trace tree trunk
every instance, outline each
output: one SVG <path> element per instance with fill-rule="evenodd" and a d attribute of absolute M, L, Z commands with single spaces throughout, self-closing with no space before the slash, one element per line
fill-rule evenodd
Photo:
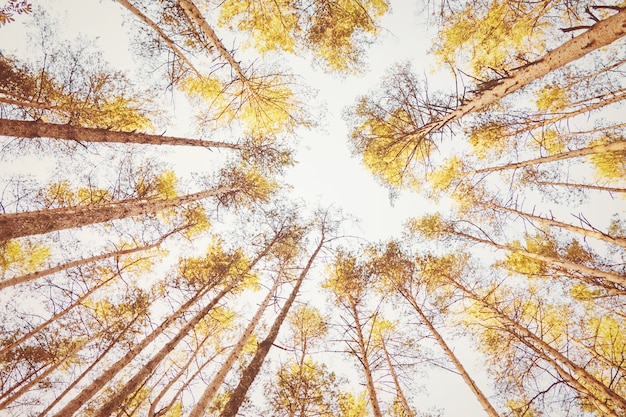
<path fill-rule="evenodd" d="M 167 44 L 177 57 L 183 61 L 196 75 L 198 78 L 202 78 L 202 75 L 188 59 L 184 54 L 168 36 L 162 31 L 158 25 L 128 1 L 126 0 L 118 0 L 116 1 L 126 8 L 158 34 L 161 39 Z"/>
<path fill-rule="evenodd" d="M 417 136 L 422 137 L 437 131 L 471 113 L 476 112 L 500 100 L 504 97 L 524 87 L 530 83 L 563 66 L 578 59 L 595 50 L 611 43 L 626 35 L 626 9 L 622 9 L 612 16 L 594 24 L 591 28 L 547 53 L 541 58 L 515 71 L 510 76 L 499 79 L 496 86 L 483 92 L 476 97 L 452 111 L 441 119 L 428 124 L 420 128 L 415 132 Z"/>
<path fill-rule="evenodd" d="M 366 378 L 366 384 L 372 407 L 374 417 L 382 417 L 382 414 L 379 402 L 377 396 L 372 373 L 365 344 L 365 340 L 355 302 L 351 298 L 350 305 L 351 313 L 355 321 L 355 328 L 357 335 L 357 341 L 361 357 L 359 359 L 360 363 L 362 364 L 364 373 Z"/>
<path fill-rule="evenodd" d="M 173 322 L 182 317 L 184 313 L 210 290 L 210 288 L 205 288 L 197 293 L 197 294 L 182 305 L 160 325 L 115 363 L 94 380 L 59 411 L 53 417 L 65 417 L 73 415 L 75 413 L 110 381 L 116 375 L 136 357 L 145 350 L 145 348 L 164 332 Z"/>
<path fill-rule="evenodd" d="M 134 391 L 154 372 L 156 368 L 175 347 L 201 322 L 225 295 L 231 291 L 239 284 L 239 280 L 234 280 L 231 284 L 219 292 L 215 297 L 180 328 L 174 337 L 164 344 L 158 352 L 127 382 L 119 389 L 115 393 L 101 409 L 97 412 L 96 417 L 108 417 L 121 407 L 128 396 Z"/>
<path fill-rule="evenodd" d="M 208 148 L 223 148 L 243 151 L 252 150 L 250 146 L 214 141 L 157 135 L 137 132 L 129 132 L 117 131 L 99 128 L 90 128 L 64 124 L 48 123 L 40 121 L 29 121 L 0 118 L 0 135 L 23 138 L 51 138 L 79 142 L 142 144 L 180 146 L 190 146 Z"/>
<path fill-rule="evenodd" d="M 265 359 L 270 350 L 287 315 L 299 291 L 301 285 L 319 252 L 325 243 L 323 232 L 322 236 L 318 245 L 297 280 L 293 289 L 277 317 L 271 327 L 267 337 L 259 344 L 254 356 L 248 366 L 244 370 L 237 386 L 232 393 L 230 398 L 221 413 L 219 417 L 235 417 L 246 396 L 248 390 L 258 374 Z"/>
<path fill-rule="evenodd" d="M 76 228 L 88 225 L 129 217 L 155 213 L 169 208 L 173 208 L 210 197 L 223 195 L 240 191 L 241 187 L 218 187 L 213 189 L 169 199 L 152 198 L 142 198 L 71 207 L 67 207 L 29 212 L 4 214 L 0 214 L 0 242 L 19 237 L 46 233 L 66 229 Z"/>
<path fill-rule="evenodd" d="M 270 302 L 282 280 L 282 270 L 275 281 L 273 286 L 257 310 L 255 314 L 216 374 L 208 385 L 200 398 L 196 403 L 190 413 L 188 417 L 203 417 L 206 410 L 234 364 L 241 354 L 245 346 L 254 330 L 260 321 L 262 316 Z"/>
<path fill-rule="evenodd" d="M 57 395 L 47 407 L 43 411 L 39 413 L 38 417 L 45 417 L 54 407 L 60 401 L 99 363 L 118 343 L 125 334 L 139 318 L 141 314 L 137 314 L 124 328 L 109 344 L 98 356 L 76 379 L 71 382 L 61 394 Z"/>
<path fill-rule="evenodd" d="M 608 243 L 617 245 L 626 248 L 626 238 L 614 237 L 596 230 L 588 229 L 562 222 L 552 219 L 543 217 L 506 207 L 491 203 L 480 202 L 476 201 L 476 204 L 481 206 L 490 208 L 495 210 L 499 210 L 515 214 L 521 217 L 536 221 L 545 225 L 561 228 L 570 231 L 578 233 L 585 236 L 594 238 Z"/>
<path fill-rule="evenodd" d="M 4 288 L 24 283 L 71 268 L 97 262 L 106 259 L 115 257 L 116 258 L 127 255 L 152 249 L 157 247 L 170 236 L 175 233 L 185 229 L 183 228 L 178 228 L 159 238 L 155 243 L 143 246 L 120 250 L 77 260 L 57 265 L 54 267 L 15 277 L 0 281 L 0 291 Z"/>
<path fill-rule="evenodd" d="M 394 366 L 392 362 L 391 356 L 388 351 L 385 344 L 384 337 L 380 334 L 380 340 L 382 349 L 395 387 L 397 395 L 401 402 L 402 406 L 404 410 L 403 417 L 414 417 L 415 413 L 412 411 L 407 399 L 406 398 L 401 387 L 398 375 L 396 374 Z"/>
<path fill-rule="evenodd" d="M 626 277 L 613 273 L 600 270 L 575 263 L 570 261 L 566 261 L 556 258 L 531 252 L 524 249 L 512 247 L 511 246 L 499 244 L 490 240 L 483 239 L 464 233 L 456 232 L 458 235 L 474 241 L 492 246 L 502 250 L 520 254 L 526 257 L 566 269 L 577 271 L 591 276 L 605 279 L 610 282 L 623 286 L 626 286 Z"/>
<path fill-rule="evenodd" d="M 559 186 L 575 188 L 580 189 L 589 189 L 601 191 L 621 193 L 626 193 L 626 188 L 611 187 L 595 185 L 588 184 L 572 183 L 562 182 L 540 181 L 529 180 L 529 182 L 537 185 L 544 186 Z"/>
<path fill-rule="evenodd" d="M 626 141 L 617 141 L 607 144 L 602 144 L 580 149 L 565 152 L 515 163 L 484 168 L 466 172 L 462 175 L 467 175 L 492 172 L 516 169 L 541 164 L 563 160 L 572 158 L 592 155 L 613 152 L 621 152 L 626 151 Z"/>
<path fill-rule="evenodd" d="M 577 382 L 577 386 L 583 386 L 584 389 L 582 393 L 597 399 L 599 403 L 605 403 L 604 399 L 600 399 L 581 384 L 585 383 L 592 389 L 601 393 L 609 400 L 626 411 L 626 400 L 620 396 L 584 369 L 572 361 L 558 350 L 515 320 L 511 318 L 504 312 L 497 308 L 494 303 L 487 303 L 484 298 L 461 285 L 456 284 L 459 288 L 482 306 L 492 312 L 503 321 L 503 330 L 512 334 L 524 344 L 532 349 L 543 358 L 555 366 L 555 370 L 559 371 L 561 364 L 567 368 L 569 372 L 558 372 L 562 376 L 567 375 L 573 380 Z M 613 411 L 608 409 L 608 413 L 615 415 Z"/>
<path fill-rule="evenodd" d="M 499 417 L 499 415 L 488 399 L 478 387 L 465 368 L 441 335 L 421 309 L 413 297 L 404 290 L 400 290 L 403 297 L 408 301 L 419 316 L 422 321 L 427 327 L 442 349 L 453 364 L 467 385 L 473 393 L 487 414 L 491 417 Z"/>

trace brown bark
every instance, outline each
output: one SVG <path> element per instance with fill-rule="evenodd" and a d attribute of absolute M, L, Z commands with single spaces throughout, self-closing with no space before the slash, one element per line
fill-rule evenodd
<path fill-rule="evenodd" d="M 375 417 L 382 417 L 382 414 L 375 387 L 371 368 L 368 357 L 368 353 L 362 327 L 357 309 L 357 303 L 352 299 L 350 299 L 350 307 L 351 313 L 355 321 L 355 328 L 357 335 L 357 342 L 360 354 L 359 361 L 362 365 L 366 379 L 366 385 L 370 399 L 373 413 Z"/>
<path fill-rule="evenodd" d="M 584 369 L 534 333 L 499 309 L 494 303 L 487 303 L 484 298 L 474 293 L 463 286 L 457 283 L 457 287 L 482 306 L 495 314 L 503 322 L 503 330 L 512 334 L 519 340 L 534 351 L 543 359 L 549 362 L 559 374 L 584 395 L 597 400 L 593 402 L 602 407 L 602 411 L 616 417 L 615 411 L 606 407 L 605 400 L 597 397 L 597 394 L 592 393 L 589 388 L 599 392 L 618 407 L 626 411 L 626 400 L 620 396 Z"/>
<path fill-rule="evenodd" d="M 496 248 L 514 253 L 517 253 L 529 258 L 540 261 L 569 270 L 577 271 L 590 276 L 606 279 L 608 281 L 622 286 L 626 286 L 626 277 L 614 273 L 608 272 L 578 264 L 570 261 L 563 260 L 550 256 L 534 253 L 521 248 L 516 248 L 511 246 L 499 244 L 493 241 L 479 238 L 465 233 L 455 232 L 457 235 L 479 243 L 487 244 Z"/>
<path fill-rule="evenodd" d="M 4 288 L 32 281 L 36 279 L 75 267 L 97 262 L 109 258 L 117 258 L 135 253 L 149 250 L 157 247 L 173 234 L 184 229 L 183 227 L 174 230 L 161 237 L 160 239 L 153 244 L 115 251 L 73 261 L 57 265 L 53 267 L 27 274 L 0 281 L 0 290 Z"/>
<path fill-rule="evenodd" d="M 275 281 L 273 286 L 270 290 L 246 328 L 227 357 L 194 406 L 188 417 L 203 417 L 206 410 L 234 364 L 241 354 L 252 333 L 260 321 L 262 316 L 270 302 L 282 280 L 282 270 Z"/>
<path fill-rule="evenodd" d="M 464 175 L 476 174 L 514 169 L 563 160 L 572 158 L 612 152 L 621 152 L 626 151 L 626 141 L 618 141 L 607 144 L 602 144 L 580 149 L 560 153 L 510 164 L 484 168 L 466 172 Z"/>
<path fill-rule="evenodd" d="M 545 54 L 542 58 L 514 71 L 510 76 L 502 78 L 495 87 L 485 91 L 473 99 L 455 109 L 440 119 L 421 127 L 415 132 L 416 136 L 421 138 L 437 131 L 469 114 L 480 110 L 499 101 L 504 97 L 524 87 L 530 83 L 563 66 L 578 59 L 595 50 L 608 45 L 626 35 L 626 9 L 622 9 L 615 14 L 593 25 L 590 29 L 566 42 Z"/>
<path fill-rule="evenodd" d="M 626 193 L 626 188 L 611 187 L 587 184 L 574 183 L 560 182 L 542 181 L 538 181 L 530 180 L 529 182 L 537 185 L 550 186 L 561 186 L 574 188 L 585 189 L 589 189 L 601 191 L 613 192 L 622 193 Z"/>
<path fill-rule="evenodd" d="M 300 287 L 319 252 L 325 243 L 324 232 L 318 245 L 298 278 L 294 287 L 289 296 L 271 327 L 267 336 L 259 345 L 252 360 L 243 372 L 241 377 L 237 386 L 233 391 L 230 398 L 221 413 L 219 417 L 235 417 L 246 396 L 249 388 L 258 374 L 268 353 L 277 337 L 279 331 L 290 309 L 298 294 Z"/>
<path fill-rule="evenodd" d="M 90 128 L 64 124 L 47 123 L 40 121 L 29 121 L 0 118 L 0 135 L 24 138 L 49 138 L 80 142 L 146 144 L 155 145 L 190 146 L 209 148 L 223 148 L 242 151 L 252 150 L 251 146 L 240 145 L 232 143 L 158 135 L 136 132 L 127 132 L 96 128 Z"/>
<path fill-rule="evenodd" d="M 401 387 L 398 375 L 395 371 L 395 368 L 392 362 L 391 356 L 388 351 L 384 338 L 382 334 L 380 334 L 380 341 L 381 347 L 383 351 L 387 365 L 395 387 L 397 395 L 401 403 L 404 410 L 403 417 L 414 417 L 415 413 L 412 411 L 407 399 Z"/>
<path fill-rule="evenodd" d="M 198 78 L 202 78 L 202 75 L 188 59 L 172 40 L 162 31 L 158 25 L 128 1 L 126 0 L 115 0 L 126 8 L 158 34 L 161 39 L 167 44 L 177 57 L 183 61 L 196 75 Z"/>
<path fill-rule="evenodd" d="M 94 380 L 71 400 L 59 411 L 53 417 L 63 417 L 70 416 L 77 412 L 81 407 L 106 385 L 116 375 L 136 357 L 151 343 L 164 332 L 164 330 L 177 320 L 205 295 L 211 288 L 205 288 L 188 300 L 154 330 L 141 341 L 134 346 L 129 352 L 121 358 Z"/>
<path fill-rule="evenodd" d="M 615 237 L 597 230 L 589 229 L 558 221 L 553 219 L 540 216 L 491 203 L 487 203 L 476 201 L 475 203 L 478 205 L 496 210 L 499 210 L 518 215 L 520 217 L 530 219 L 546 225 L 560 228 L 600 240 L 626 248 L 626 238 L 619 237 Z"/>
<path fill-rule="evenodd" d="M 402 295 L 410 304 L 419 316 L 422 322 L 426 325 L 433 336 L 446 355 L 453 364 L 465 382 L 479 402 L 487 414 L 491 417 L 499 417 L 498 413 L 481 390 L 480 390 L 475 381 L 471 377 L 468 372 L 449 346 L 443 337 L 424 313 L 414 298 L 407 291 L 400 289 Z"/>
<path fill-rule="evenodd" d="M 151 214 L 170 208 L 178 207 L 185 204 L 215 196 L 219 196 L 236 192 L 242 189 L 238 187 L 217 187 L 217 188 L 168 199 L 152 198 L 142 198 L 109 202 L 90 205 L 51 209 L 20 213 L 0 214 L 0 242 L 19 237 L 46 233 L 100 223 L 123 218 Z"/>

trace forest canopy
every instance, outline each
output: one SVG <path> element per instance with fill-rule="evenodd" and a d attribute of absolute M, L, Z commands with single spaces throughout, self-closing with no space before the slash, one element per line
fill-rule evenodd
<path fill-rule="evenodd" d="M 160 417 L 251 416 L 304 417 L 445 417 L 463 414 L 493 417 L 620 417 L 626 415 L 626 127 L 623 115 L 626 92 L 626 1 L 612 0 L 585 3 L 568 0 L 271 0 L 80 0 L 7 0 L 0 9 L 0 416 Z"/>

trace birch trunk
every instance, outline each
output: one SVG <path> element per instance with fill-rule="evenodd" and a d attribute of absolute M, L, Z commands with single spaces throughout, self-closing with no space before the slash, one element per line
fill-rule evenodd
<path fill-rule="evenodd" d="M 200 398 L 196 403 L 190 413 L 188 417 L 203 417 L 206 410 L 234 364 L 241 354 L 250 337 L 260 321 L 262 316 L 265 311 L 282 280 L 282 270 L 275 281 L 273 286 L 270 290 L 241 336 L 216 374 L 208 385 Z"/>
<path fill-rule="evenodd" d="M 241 187 L 219 187 L 213 189 L 169 199 L 143 198 L 117 201 L 97 204 L 19 213 L 0 214 L 0 242 L 19 237 L 47 233 L 55 231 L 80 227 L 129 217 L 145 215 L 155 213 L 169 208 L 173 208 L 210 197 L 219 196 L 240 191 Z"/>
<path fill-rule="evenodd" d="M 286 317 L 294 301 L 297 296 L 302 283 L 319 252 L 325 243 L 323 233 L 320 242 L 311 256 L 305 267 L 298 278 L 293 289 L 274 322 L 271 327 L 267 337 L 260 343 L 254 356 L 249 364 L 243 372 L 238 384 L 232 393 L 230 398 L 221 413 L 219 417 L 235 417 L 246 396 L 249 388 L 259 372 L 268 353 L 271 348 Z"/>

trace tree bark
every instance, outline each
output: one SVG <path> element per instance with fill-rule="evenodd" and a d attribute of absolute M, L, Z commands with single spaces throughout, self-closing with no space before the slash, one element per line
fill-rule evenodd
<path fill-rule="evenodd" d="M 487 203 L 476 201 L 477 206 L 478 205 L 496 210 L 499 210 L 515 214 L 520 217 L 536 221 L 545 225 L 562 228 L 563 229 L 581 234 L 585 236 L 594 238 L 608 243 L 617 245 L 626 248 L 626 238 L 610 236 L 597 230 L 589 229 L 558 221 L 553 219 L 540 216 L 491 203 Z"/>
<path fill-rule="evenodd" d="M 0 135 L 24 138 L 49 138 L 79 142 L 114 143 L 183 146 L 190 146 L 208 148 L 223 148 L 242 151 L 250 151 L 253 147 L 224 142 L 157 135 L 137 132 L 127 132 L 96 128 L 81 127 L 68 124 L 60 124 L 37 121 L 16 120 L 0 118 Z"/>
<path fill-rule="evenodd" d="M 126 8 L 158 34 L 174 53 L 181 60 L 195 73 L 198 78 L 202 78 L 202 75 L 188 59 L 184 54 L 168 36 L 162 31 L 158 25 L 128 1 L 126 0 L 115 0 Z"/>
<path fill-rule="evenodd" d="M 4 288 L 32 281 L 36 279 L 75 267 L 93 263 L 106 259 L 115 257 L 116 258 L 127 255 L 152 249 L 157 247 L 167 239 L 168 237 L 177 232 L 186 229 L 182 227 L 174 230 L 164 235 L 154 243 L 148 245 L 125 249 L 94 256 L 60 264 L 53 267 L 23 275 L 0 281 L 0 291 Z"/>
<path fill-rule="evenodd" d="M 275 281 L 273 286 L 270 290 L 253 317 L 223 363 L 194 406 L 188 417 L 203 417 L 206 410 L 234 364 L 241 354 L 252 333 L 260 321 L 262 316 L 270 302 L 282 280 L 282 273 L 280 272 Z"/>
<path fill-rule="evenodd" d="M 489 417 L 499 417 L 498 413 L 471 377 L 463 365 L 448 345 L 445 340 L 421 309 L 414 298 L 409 293 L 404 290 L 400 289 L 402 295 L 410 304 L 417 313 L 422 321 L 427 327 L 442 349 L 453 364 L 465 382 L 479 402 Z"/>
<path fill-rule="evenodd" d="M 626 151 L 626 141 L 618 141 L 607 144 L 602 144 L 580 149 L 569 151 L 547 156 L 509 164 L 490 167 L 469 171 L 462 175 L 467 175 L 492 172 L 516 169 L 541 164 L 563 160 L 572 158 L 612 152 L 622 152 Z"/>
<path fill-rule="evenodd" d="M 68 229 L 130 217 L 155 213 L 169 208 L 173 208 L 210 197 L 223 195 L 240 191 L 241 187 L 218 187 L 216 188 L 169 199 L 152 198 L 142 198 L 109 202 L 90 205 L 70 207 L 19 213 L 0 214 L 0 242 L 19 237 L 41 234 L 61 230 Z"/>
<path fill-rule="evenodd" d="M 248 390 L 258 374 L 268 353 L 277 337 L 279 331 L 294 301 L 297 296 L 301 285 L 319 252 L 325 243 L 324 232 L 318 245 L 297 280 L 293 289 L 274 322 L 267 336 L 259 345 L 252 360 L 243 372 L 238 384 L 232 393 L 230 398 L 221 413 L 219 417 L 235 417 L 246 396 Z"/>
<path fill-rule="evenodd" d="M 375 417 L 382 417 L 382 414 L 375 387 L 372 373 L 365 344 L 365 339 L 355 302 L 352 298 L 350 301 L 350 307 L 351 313 L 355 321 L 355 328 L 357 335 L 357 342 L 361 356 L 359 360 L 363 367 L 363 369 L 366 379 L 366 385 L 370 399 L 374 416 Z"/>
<path fill-rule="evenodd" d="M 495 87 L 485 91 L 473 99 L 455 109 L 440 119 L 419 128 L 415 133 L 419 137 L 423 137 L 431 133 L 439 131 L 444 127 L 471 113 L 476 112 L 500 100 L 504 97 L 524 87 L 530 83 L 563 66 L 578 59 L 599 48 L 608 45 L 626 35 L 626 9 L 622 9 L 615 14 L 595 24 L 585 32 L 569 40 L 553 50 L 547 53 L 541 58 L 513 72 L 510 76 L 502 78 Z"/>
<path fill-rule="evenodd" d="M 400 383 L 399 378 L 395 371 L 395 368 L 392 362 L 391 356 L 388 351 L 385 343 L 383 335 L 381 333 L 380 338 L 381 348 L 382 348 L 392 379 L 393 380 L 397 395 L 401 402 L 402 406 L 404 410 L 403 417 L 414 417 L 415 413 L 412 411 L 407 399 L 401 387 Z"/>

